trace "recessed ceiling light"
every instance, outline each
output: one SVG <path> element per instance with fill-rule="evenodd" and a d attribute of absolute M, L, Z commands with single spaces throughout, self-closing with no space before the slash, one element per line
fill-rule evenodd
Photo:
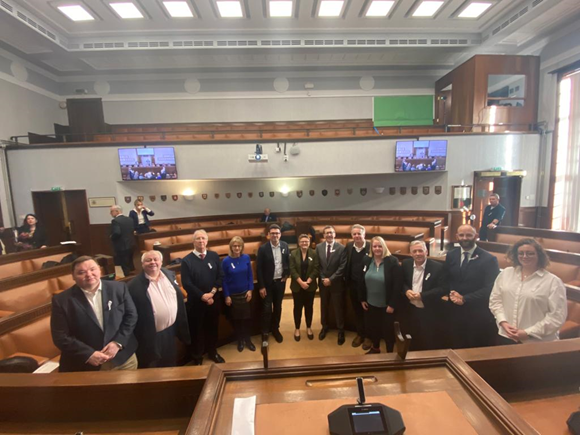
<path fill-rule="evenodd" d="M 488 2 L 473 2 L 467 6 L 458 16 L 460 18 L 476 18 L 483 14 L 488 8 L 492 6 L 492 3 Z"/>
<path fill-rule="evenodd" d="M 345 1 L 343 0 L 321 0 L 319 9 L 318 14 L 319 17 L 339 17 L 343 9 Z"/>
<path fill-rule="evenodd" d="M 69 18 L 74 21 L 90 21 L 95 19 L 83 6 L 79 5 L 68 5 L 66 6 L 58 6 L 58 9 Z"/>
<path fill-rule="evenodd" d="M 293 0 L 270 0 L 268 4 L 269 6 L 269 17 L 292 17 L 293 7 Z"/>
<path fill-rule="evenodd" d="M 413 17 L 432 17 L 439 9 L 443 5 L 444 1 L 423 1 L 412 14 Z"/>
<path fill-rule="evenodd" d="M 370 5 L 365 15 L 367 17 L 386 17 L 391 9 L 395 2 L 393 1 L 378 0 L 374 0 Z"/>
<path fill-rule="evenodd" d="M 172 18 L 190 18 L 195 17 L 187 1 L 164 1 L 163 3 L 167 11 Z"/>
<path fill-rule="evenodd" d="M 243 18 L 243 14 L 241 2 L 237 0 L 235 1 L 218 1 L 216 2 L 220 16 L 223 18 Z"/>
<path fill-rule="evenodd" d="M 145 18 L 141 12 L 134 3 L 128 2 L 121 2 L 119 3 L 108 3 L 122 19 L 126 19 Z"/>

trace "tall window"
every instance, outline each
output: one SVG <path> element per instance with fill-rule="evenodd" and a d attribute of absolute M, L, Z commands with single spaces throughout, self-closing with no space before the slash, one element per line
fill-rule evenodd
<path fill-rule="evenodd" d="M 576 71 L 563 77 L 559 84 L 558 101 L 557 140 L 554 190 L 552 224 L 552 229 L 580 232 L 580 103 L 580 71 Z"/>

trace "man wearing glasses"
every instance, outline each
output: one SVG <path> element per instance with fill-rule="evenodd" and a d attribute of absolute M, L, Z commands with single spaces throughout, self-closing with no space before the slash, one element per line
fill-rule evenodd
<path fill-rule="evenodd" d="M 262 322 L 262 334 L 266 339 L 270 331 L 278 343 L 283 342 L 283 337 L 279 330 L 282 310 L 282 302 L 284 295 L 287 277 L 289 276 L 289 250 L 288 245 L 285 241 L 280 241 L 281 233 L 281 229 L 279 225 L 274 224 L 269 227 L 269 241 L 259 248 L 257 256 L 257 277 L 259 293 L 263 301 Z"/>

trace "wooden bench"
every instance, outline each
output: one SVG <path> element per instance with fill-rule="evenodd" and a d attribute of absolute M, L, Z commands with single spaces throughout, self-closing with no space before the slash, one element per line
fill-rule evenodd
<path fill-rule="evenodd" d="M 580 253 L 580 233 L 535 228 L 521 227 L 499 226 L 495 229 L 488 231 L 488 237 L 489 241 L 508 244 L 512 245 L 519 240 L 526 237 L 535 239 L 546 249 L 551 249 L 568 252 Z"/>
<path fill-rule="evenodd" d="M 54 261 L 59 262 L 66 256 L 72 253 L 81 255 L 81 244 L 67 244 L 56 246 L 9 254 L 0 256 L 0 288 L 3 279 L 21 275 L 41 270 L 43 264 L 47 261 Z"/>

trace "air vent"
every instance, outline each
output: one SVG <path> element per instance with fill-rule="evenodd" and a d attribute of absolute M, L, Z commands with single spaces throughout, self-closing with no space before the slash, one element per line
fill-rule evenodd
<path fill-rule="evenodd" d="M 529 11 L 531 4 L 531 8 L 534 8 L 543 2 L 545 0 L 534 0 L 530 5 L 524 7 L 517 13 L 511 16 L 508 20 L 504 21 L 501 25 L 496 26 L 491 32 L 483 36 L 482 41 L 483 42 L 487 41 L 491 36 L 495 36 L 497 34 L 501 31 L 505 29 L 510 25 L 517 21 L 524 15 Z"/>
<path fill-rule="evenodd" d="M 129 48 L 138 48 L 139 44 L 136 42 L 130 42 L 127 44 Z"/>
<path fill-rule="evenodd" d="M 12 6 L 8 4 L 3 1 L 0 1 L 0 6 L 12 13 L 13 12 L 13 8 Z"/>
<path fill-rule="evenodd" d="M 536 7 L 537 6 L 544 1 L 542 0 L 535 0 L 534 2 L 533 0 L 532 7 Z"/>
<path fill-rule="evenodd" d="M 17 17 L 26 22 L 27 20 L 27 19 L 26 15 L 25 15 L 19 11 L 17 11 Z"/>
<path fill-rule="evenodd" d="M 38 26 L 36 22 L 29 18 L 27 18 L 27 20 L 28 24 L 32 26 L 34 28 L 38 28 Z"/>

